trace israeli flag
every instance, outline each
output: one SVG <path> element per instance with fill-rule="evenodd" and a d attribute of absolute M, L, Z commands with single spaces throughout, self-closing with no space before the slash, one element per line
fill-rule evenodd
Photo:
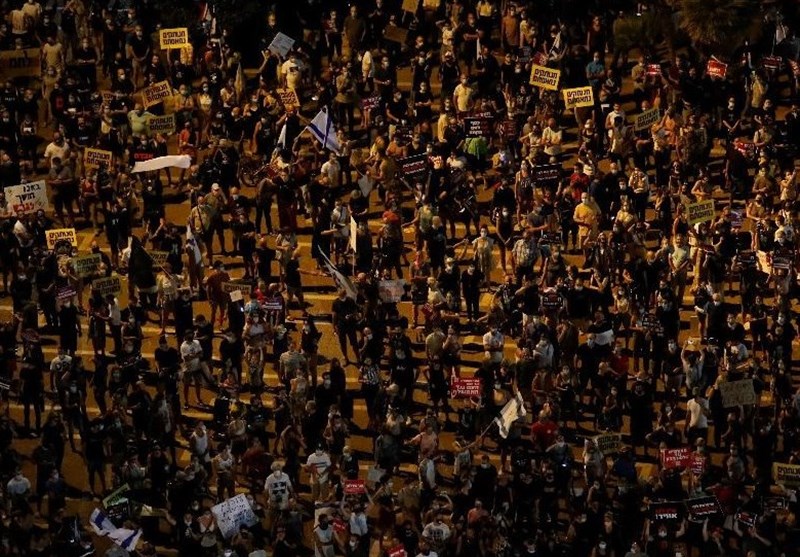
<path fill-rule="evenodd" d="M 187 240 L 187 246 L 192 247 L 192 252 L 194 259 L 194 264 L 199 264 L 202 260 L 202 254 L 198 245 L 195 237 L 191 229 L 191 226 L 187 225 L 187 230 L 186 234 Z"/>
<path fill-rule="evenodd" d="M 134 551 L 142 534 L 142 529 L 133 530 L 126 528 L 117 528 L 107 517 L 101 510 L 96 508 L 90 515 L 90 525 L 98 536 L 107 537 L 124 550 L 130 551 Z"/>
<path fill-rule="evenodd" d="M 340 149 L 336 135 L 336 131 L 326 106 L 319 111 L 306 128 L 324 147 L 337 154 L 339 153 Z"/>

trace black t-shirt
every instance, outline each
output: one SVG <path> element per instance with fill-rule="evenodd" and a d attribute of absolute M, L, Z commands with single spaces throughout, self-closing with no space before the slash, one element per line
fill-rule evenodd
<path fill-rule="evenodd" d="M 165 350 L 158 346 L 155 350 L 155 359 L 159 369 L 165 371 L 173 371 L 177 369 L 180 363 L 180 357 L 176 348 L 169 346 Z"/>
<path fill-rule="evenodd" d="M 332 311 L 337 317 L 337 322 L 336 324 L 338 329 L 345 329 L 355 326 L 355 315 L 358 311 L 358 307 L 354 300 L 348 297 L 343 300 L 338 298 L 332 303 Z"/>

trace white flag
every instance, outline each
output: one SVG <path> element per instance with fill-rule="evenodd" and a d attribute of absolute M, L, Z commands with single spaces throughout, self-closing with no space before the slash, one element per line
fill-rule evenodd
<path fill-rule="evenodd" d="M 287 127 L 286 123 L 284 123 L 279 134 L 278 141 L 277 139 L 277 144 L 281 149 L 285 149 L 286 147 L 286 143 Z"/>
<path fill-rule="evenodd" d="M 349 242 L 353 252 L 356 253 L 357 251 L 357 229 L 358 225 L 354 218 L 351 215 L 350 220 L 350 235 Z"/>
<path fill-rule="evenodd" d="M 187 240 L 187 246 L 192 247 L 192 252 L 194 259 L 194 264 L 199 264 L 202 260 L 202 254 L 198 245 L 195 237 L 191 229 L 191 226 L 187 225 L 187 230 L 186 234 Z"/>
<path fill-rule="evenodd" d="M 310 131 L 315 138 L 326 148 L 338 155 L 340 148 L 336 135 L 336 131 L 327 109 L 323 107 L 312 120 L 309 124 L 306 129 Z"/>
<path fill-rule="evenodd" d="M 144 161 L 136 162 L 132 171 L 134 173 L 153 171 L 159 170 L 164 168 L 175 167 L 185 169 L 191 168 L 191 157 L 188 155 L 167 155 Z"/>
<path fill-rule="evenodd" d="M 504 439 L 508 437 L 512 424 L 518 419 L 525 416 L 527 414 L 521 394 L 517 392 L 514 398 L 508 401 L 501 411 L 499 417 L 495 418 L 495 422 L 498 426 L 500 434 Z"/>

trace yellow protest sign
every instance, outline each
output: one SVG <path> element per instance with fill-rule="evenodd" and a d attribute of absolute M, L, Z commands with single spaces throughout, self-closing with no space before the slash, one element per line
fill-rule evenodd
<path fill-rule="evenodd" d="M 73 266 L 78 277 L 84 278 L 97 273 L 102 265 L 102 258 L 100 254 L 91 254 L 78 257 L 72 259 Z"/>
<path fill-rule="evenodd" d="M 167 81 L 161 81 L 147 88 L 142 91 L 142 99 L 144 107 L 147 108 L 161 102 L 165 99 L 172 96 L 171 87 Z"/>
<path fill-rule="evenodd" d="M 4 75 L 4 79 L 18 77 L 38 77 L 41 73 L 40 50 L 37 48 L 29 48 L 25 49 L 0 51 L 0 75 Z"/>
<path fill-rule="evenodd" d="M 175 114 L 168 114 L 163 116 L 152 116 L 148 117 L 147 124 L 150 134 L 162 134 L 167 135 L 175 133 L 176 129 Z"/>
<path fill-rule="evenodd" d="M 160 48 L 165 50 L 170 49 L 184 48 L 190 46 L 187 28 L 173 28 L 171 29 L 161 29 L 159 32 Z"/>
<path fill-rule="evenodd" d="M 687 213 L 687 221 L 689 225 L 692 225 L 713 220 L 715 216 L 715 208 L 713 199 L 702 201 L 690 204 L 686 207 Z"/>
<path fill-rule="evenodd" d="M 118 276 L 109 277 L 96 279 L 90 284 L 93 291 L 102 296 L 106 296 L 110 294 L 114 295 L 118 295 L 122 289 L 121 278 Z"/>
<path fill-rule="evenodd" d="M 590 107 L 594 105 L 593 90 L 591 86 L 586 86 L 584 87 L 572 88 L 563 90 L 563 94 L 566 108 L 569 109 L 577 107 Z"/>
<path fill-rule="evenodd" d="M 531 69 L 530 84 L 548 90 L 557 90 L 560 77 L 560 70 L 548 68 L 543 66 L 533 65 Z"/>
<path fill-rule="evenodd" d="M 791 487 L 795 487 L 800 486 L 800 465 L 774 462 L 772 470 L 773 474 L 773 478 L 776 484 Z"/>
<path fill-rule="evenodd" d="M 84 152 L 84 166 L 87 168 L 98 168 L 103 164 L 106 168 L 110 168 L 113 155 L 111 151 L 104 150 L 100 149 L 88 148 Z"/>
<path fill-rule="evenodd" d="M 293 89 L 277 89 L 277 92 L 285 108 L 288 109 L 299 106 L 300 104 L 298 97 L 296 93 Z"/>
<path fill-rule="evenodd" d="M 75 228 L 65 228 L 63 229 L 54 229 L 45 231 L 48 249 L 53 250 L 57 244 L 63 241 L 69 242 L 72 246 L 77 247 L 77 238 Z"/>

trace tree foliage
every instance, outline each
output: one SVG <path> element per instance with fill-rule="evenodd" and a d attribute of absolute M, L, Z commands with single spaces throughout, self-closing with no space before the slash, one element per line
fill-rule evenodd
<path fill-rule="evenodd" d="M 729 55 L 743 44 L 744 40 L 752 37 L 754 25 L 760 21 L 759 13 L 760 5 L 758 0 L 678 0 L 673 2 L 679 10 L 678 15 L 679 27 L 689 38 L 697 50 L 706 55 L 716 54 Z"/>

